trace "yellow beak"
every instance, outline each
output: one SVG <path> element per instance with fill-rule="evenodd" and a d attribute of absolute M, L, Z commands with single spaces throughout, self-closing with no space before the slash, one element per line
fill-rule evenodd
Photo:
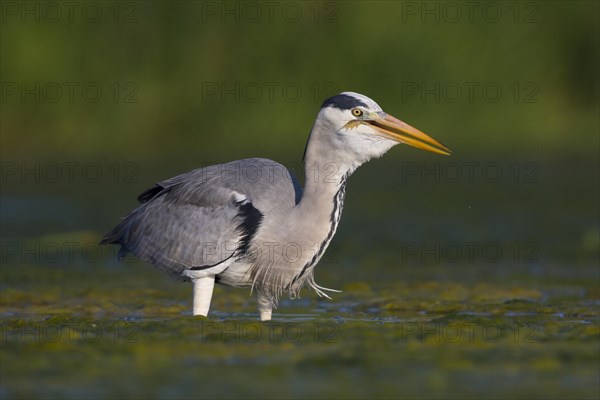
<path fill-rule="evenodd" d="M 386 114 L 383 116 L 379 114 L 374 114 L 362 122 L 372 126 L 383 136 L 404 144 L 406 144 L 421 149 L 444 155 L 450 155 L 452 151 L 436 140 L 417 129 L 390 115 Z"/>

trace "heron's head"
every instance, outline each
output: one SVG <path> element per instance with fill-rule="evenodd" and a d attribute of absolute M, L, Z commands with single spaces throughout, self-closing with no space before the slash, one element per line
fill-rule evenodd
<path fill-rule="evenodd" d="M 317 117 L 306 151 L 316 154 L 319 159 L 332 160 L 346 160 L 349 164 L 357 166 L 372 158 L 379 157 L 395 145 L 401 143 L 425 150 L 446 155 L 450 155 L 450 150 L 444 145 L 417 129 L 384 112 L 376 102 L 366 96 L 352 92 L 344 92 L 325 100 Z"/>

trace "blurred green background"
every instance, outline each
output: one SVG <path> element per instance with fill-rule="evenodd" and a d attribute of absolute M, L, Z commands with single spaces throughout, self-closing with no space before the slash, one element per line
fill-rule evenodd
<path fill-rule="evenodd" d="M 2 398 L 45 397 L 313 397 L 393 397 L 446 398 L 482 396 L 598 398 L 599 380 L 598 273 L 600 240 L 599 3 L 586 1 L 511 2 L 414 2 L 370 1 L 320 2 L 110 1 L 61 3 L 2 1 L 0 48 L 2 193 L 1 199 L 2 281 L 0 286 L 2 322 Z M 383 109 L 440 140 L 455 152 L 448 158 L 400 147 L 357 171 L 349 183 L 344 217 L 332 246 L 315 274 L 319 284 L 345 290 L 332 301 L 322 301 L 308 291 L 300 302 L 282 302 L 278 319 L 309 331 L 315 321 L 338 326 L 340 334 L 334 344 L 305 339 L 293 343 L 277 341 L 206 343 L 189 311 L 191 288 L 173 281 L 143 263 L 115 264 L 113 249 L 102 248 L 102 257 L 90 259 L 87 249 L 135 205 L 135 196 L 154 182 L 208 164 L 249 157 L 273 158 L 302 174 L 301 154 L 319 107 L 326 97 L 349 89 L 376 99 Z M 536 343 L 514 342 L 508 333 L 498 342 L 457 343 L 398 339 L 398 329 L 417 319 L 440 324 L 497 324 L 514 333 L 514 326 L 528 326 L 536 332 Z M 89 342 L 79 334 L 54 342 L 20 331 L 22 324 L 70 326 L 92 323 L 105 328 L 121 321 L 135 327 L 136 344 L 103 340 Z M 254 321 L 254 304 L 245 291 L 216 288 L 214 321 Z M 482 249 L 491 242 L 504 253 L 490 262 Z M 475 258 L 467 258 L 465 243 L 475 243 Z M 456 257 L 447 254 L 456 244 L 464 253 Z M 73 256 L 65 243 L 76 243 Z"/>

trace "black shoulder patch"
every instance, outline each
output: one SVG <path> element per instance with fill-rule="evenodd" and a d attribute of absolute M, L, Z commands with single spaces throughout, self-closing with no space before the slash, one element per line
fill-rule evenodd
<path fill-rule="evenodd" d="M 348 110 L 358 106 L 367 107 L 367 104 L 356 98 L 350 95 L 342 94 L 338 94 L 338 95 L 331 97 L 324 102 L 321 108 L 330 107 L 335 107 L 341 110 Z"/>
<path fill-rule="evenodd" d="M 241 254 L 245 254 L 247 251 L 251 240 L 262 221 L 264 215 L 259 210 L 254 207 L 252 203 L 249 202 L 239 205 L 239 210 L 238 216 L 242 217 L 243 219 L 242 223 L 237 227 L 239 232 L 243 235 L 238 246 L 238 250 Z"/>

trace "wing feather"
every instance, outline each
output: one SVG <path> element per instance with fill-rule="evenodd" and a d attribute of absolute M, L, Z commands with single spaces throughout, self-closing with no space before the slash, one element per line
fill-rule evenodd
<path fill-rule="evenodd" d="M 120 257 L 130 252 L 136 256 L 178 276 L 187 270 L 198 270 L 215 267 L 221 263 L 244 253 L 270 206 L 280 207 L 282 203 L 292 207 L 301 195 L 298 183 L 284 167 L 270 160 L 258 159 L 249 159 L 225 164 L 215 165 L 189 172 L 158 183 L 141 193 L 138 197 L 140 204 L 103 238 L 101 244 L 121 244 Z M 289 175 L 275 181 L 244 179 L 243 171 L 251 165 L 267 178 L 267 169 L 274 168 L 285 171 Z"/>

